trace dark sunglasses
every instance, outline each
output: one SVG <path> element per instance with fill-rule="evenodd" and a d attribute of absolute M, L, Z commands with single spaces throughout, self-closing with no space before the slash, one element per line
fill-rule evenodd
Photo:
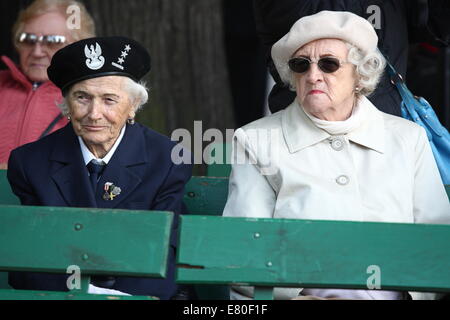
<path fill-rule="evenodd" d="M 310 67 L 311 63 L 317 63 L 320 70 L 326 73 L 332 73 L 338 70 L 341 66 L 341 64 L 345 63 L 336 58 L 332 57 L 325 57 L 321 58 L 317 61 L 318 60 L 314 60 L 304 57 L 297 57 L 289 60 L 288 64 L 290 69 L 294 72 L 299 73 L 304 73 L 308 71 Z"/>
<path fill-rule="evenodd" d="M 57 46 L 65 43 L 66 42 L 66 38 L 65 36 L 57 35 L 48 35 L 38 36 L 35 34 L 22 32 L 19 36 L 18 39 L 18 43 L 33 46 L 38 42 L 44 45 L 53 46 Z"/>

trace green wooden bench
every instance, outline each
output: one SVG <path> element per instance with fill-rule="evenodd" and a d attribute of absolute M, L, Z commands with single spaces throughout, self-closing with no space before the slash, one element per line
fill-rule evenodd
<path fill-rule="evenodd" d="M 209 216 L 181 216 L 177 261 L 177 283 L 212 284 L 238 284 L 255 286 L 255 299 L 273 299 L 273 287 L 342 288 L 367 289 L 368 281 L 374 271 L 379 270 L 381 290 L 393 290 L 443 292 L 450 292 L 450 225 L 431 225 L 309 220 L 279 219 L 255 219 Z"/>
<path fill-rule="evenodd" d="M 198 237 L 206 239 L 210 236 L 214 240 L 216 235 L 220 238 L 239 232 L 234 225 L 230 226 L 221 221 L 230 219 L 228 218 L 216 217 L 221 215 L 226 201 L 228 190 L 228 178 L 199 177 L 192 177 L 186 187 L 186 192 L 184 200 L 192 215 L 194 216 L 182 216 L 180 242 L 180 247 L 178 255 L 178 263 L 181 267 L 178 270 L 178 282 L 183 283 L 192 283 L 201 284 L 197 286 L 197 292 L 204 291 L 199 294 L 200 298 L 209 299 L 224 299 L 228 298 L 228 290 L 224 290 L 228 284 L 237 283 L 247 283 L 261 287 L 262 291 L 257 290 L 257 298 L 266 298 L 271 296 L 271 289 L 267 289 L 267 281 L 256 282 L 246 281 L 242 281 L 238 278 L 231 280 L 224 278 L 220 268 L 225 268 L 227 272 L 229 267 L 219 266 L 219 269 L 213 269 L 209 270 L 209 263 L 203 265 L 197 261 L 193 261 L 203 254 L 203 258 L 208 262 L 210 257 L 214 261 L 216 256 L 215 252 L 225 250 L 229 247 L 226 241 L 210 241 L 200 242 L 203 244 L 208 243 L 208 249 L 202 246 L 198 247 L 198 252 L 192 255 L 188 253 L 195 241 L 200 241 Z M 17 203 L 16 198 L 10 194 L 9 185 L 5 179 L 5 173 L 0 171 L 0 204 L 6 201 Z M 207 275 L 217 279 L 199 277 L 199 268 L 206 268 L 210 271 L 215 270 L 213 275 Z M 400 224 L 380 224 L 392 230 Z M 273 284 L 277 286 L 290 286 L 281 280 Z M 240 244 L 237 248 L 244 248 L 244 254 L 250 252 L 245 245 Z M 417 228 L 421 229 L 421 225 L 407 225 L 406 228 Z M 205 234 L 204 222 L 209 226 L 209 234 Z M 435 227 L 439 229 L 447 226 L 425 226 L 430 230 Z M 261 233 L 257 232 L 259 236 L 253 233 L 254 239 L 260 239 Z M 450 199 L 450 186 L 446 186 L 446 190 Z M 314 283 L 308 287 L 320 287 L 319 283 Z M 297 282 L 301 283 L 303 287 L 307 287 L 309 283 L 303 282 Z M 435 255 L 431 261 L 440 261 Z M 376 247 L 370 246 L 370 250 L 376 250 Z M 338 222 L 334 222 L 339 225 L 346 223 Z M 408 288 L 410 289 L 411 282 L 408 282 Z M 209 218 L 213 219 L 210 226 Z M 434 242 L 434 236 L 429 238 Z M 254 253 L 256 251 L 251 249 L 250 253 Z M 1 287 L 1 272 L 0 274 L 0 289 Z M 258 219 L 251 220 L 259 223 Z M 302 223 L 302 220 L 293 220 Z M 311 221 L 307 224 L 314 223 L 316 221 Z M 213 217 L 205 217 L 205 215 L 210 215 Z M 413 236 L 411 241 L 416 241 Z M 188 235 L 192 232 L 194 236 Z M 190 219 L 194 219 L 191 224 Z M 277 252 L 277 256 L 282 256 Z M 232 218 L 238 220 L 241 218 Z M 217 262 L 211 262 L 213 265 Z M 194 268 L 185 268 L 189 266 Z M 213 225 L 218 222 L 217 226 Z M 269 219 L 272 221 L 277 219 Z M 225 231 L 225 235 L 221 234 Z"/>
<path fill-rule="evenodd" d="M 226 202 L 228 191 L 228 178 L 193 177 L 186 186 L 184 201 L 187 206 L 190 213 L 197 215 L 221 215 Z M 229 299 L 228 286 L 202 285 L 195 286 L 196 292 L 200 299 Z M 19 204 L 18 200 L 12 192 L 8 183 L 5 170 L 0 170 L 0 204 Z M 0 272 L 0 288 L 9 288 L 8 281 L 8 276 L 6 272 Z"/>
<path fill-rule="evenodd" d="M 184 200 L 191 214 L 200 215 L 221 215 L 225 204 L 228 192 L 228 178 L 193 177 L 186 186 L 186 191 Z M 200 286 L 196 286 L 197 295 L 202 299 L 228 299 L 228 287 L 224 286 L 204 285 Z M 12 192 L 8 183 L 5 170 L 0 170 L 0 204 L 19 204 L 18 200 Z M 8 276 L 6 272 L 0 272 L 0 288 L 9 288 L 8 281 Z"/>
<path fill-rule="evenodd" d="M 161 278 L 165 277 L 173 212 L 168 212 L 101 209 L 49 207 L 15 206 L 0 205 L 0 271 L 16 271 L 66 273 L 69 266 L 78 266 L 81 271 L 81 289 L 68 292 L 52 292 L 5 289 L 0 290 L 0 299 L 151 299 L 153 297 L 97 295 L 87 293 L 90 276 L 101 275 L 148 277 Z"/>
<path fill-rule="evenodd" d="M 227 200 L 228 192 L 228 185 L 229 179 L 224 177 L 201 177 L 193 176 L 187 184 L 185 188 L 185 194 L 183 200 L 191 214 L 200 215 L 210 215 L 221 216 Z"/>
<path fill-rule="evenodd" d="M 5 170 L 0 170 L 0 205 L 20 205 L 20 202 L 18 198 L 13 194 L 8 181 L 7 178 L 7 171 Z"/>
<path fill-rule="evenodd" d="M 228 178 L 202 177 L 197 177 L 193 176 L 187 184 L 185 190 L 184 202 L 186 205 L 191 215 L 202 215 L 221 216 L 227 199 L 228 191 Z M 204 284 L 200 285 L 198 284 L 194 286 L 197 295 L 200 300 L 229 300 L 229 287 L 226 285 Z"/>
<path fill-rule="evenodd" d="M 0 170 L 0 205 L 20 205 L 20 201 L 18 199 L 12 192 L 9 184 L 6 177 L 6 170 Z M 8 284 L 8 274 L 5 272 L 0 272 L 0 289 L 9 288 L 11 287 Z"/>
<path fill-rule="evenodd" d="M 217 159 L 215 151 L 221 148 L 222 152 L 222 159 L 219 159 L 219 163 L 215 163 L 215 162 L 208 164 L 207 169 L 207 176 L 212 177 L 229 177 L 231 170 L 231 166 L 230 162 L 231 156 L 231 143 L 217 143 L 212 145 L 212 149 L 213 151 L 212 158 L 207 157 L 206 162 L 209 163 L 213 159 Z"/>

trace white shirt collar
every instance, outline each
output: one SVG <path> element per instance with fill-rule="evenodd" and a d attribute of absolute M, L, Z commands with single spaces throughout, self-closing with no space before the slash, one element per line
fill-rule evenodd
<path fill-rule="evenodd" d="M 79 141 L 81 150 L 85 164 L 86 166 L 91 160 L 95 159 L 100 162 L 104 162 L 107 165 L 121 141 L 124 135 L 126 127 L 126 125 L 124 125 L 120 133 L 118 138 L 111 149 L 109 151 L 102 159 L 96 158 L 89 150 L 80 136 L 78 136 Z"/>

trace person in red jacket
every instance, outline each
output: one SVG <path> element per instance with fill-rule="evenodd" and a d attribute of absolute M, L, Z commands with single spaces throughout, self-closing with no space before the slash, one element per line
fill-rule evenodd
<path fill-rule="evenodd" d="M 18 18 L 13 28 L 13 43 L 19 55 L 19 64 L 17 65 L 5 55 L 0 58 L 9 69 L 0 72 L 0 169 L 6 169 L 10 152 L 17 147 L 34 141 L 66 125 L 68 121 L 61 114 L 57 104 L 62 102 L 62 97 L 59 89 L 48 79 L 47 70 L 53 56 L 58 50 L 69 44 L 79 40 L 95 36 L 95 29 L 93 20 L 82 3 L 71 0 L 36 0 L 19 14 Z"/>

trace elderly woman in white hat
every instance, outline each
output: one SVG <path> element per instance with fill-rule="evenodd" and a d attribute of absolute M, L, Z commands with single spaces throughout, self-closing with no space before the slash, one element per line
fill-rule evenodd
<path fill-rule="evenodd" d="M 230 178 L 228 201 L 224 210 L 224 216 L 239 217 L 284 218 L 412 223 L 450 223 L 450 206 L 424 130 L 412 122 L 381 112 L 366 98 L 375 88 L 385 66 L 385 59 L 377 49 L 377 36 L 371 24 L 363 18 L 348 12 L 323 11 L 298 20 L 287 34 L 272 47 L 272 56 L 280 76 L 297 94 L 296 101 L 284 110 L 251 123 L 236 131 L 233 142 L 233 166 Z M 355 290 L 282 288 L 275 289 L 275 298 L 288 299 L 301 295 L 358 299 L 402 299 L 406 296 L 399 292 Z M 248 287 L 233 287 L 232 298 L 252 297 L 252 289 Z"/>

